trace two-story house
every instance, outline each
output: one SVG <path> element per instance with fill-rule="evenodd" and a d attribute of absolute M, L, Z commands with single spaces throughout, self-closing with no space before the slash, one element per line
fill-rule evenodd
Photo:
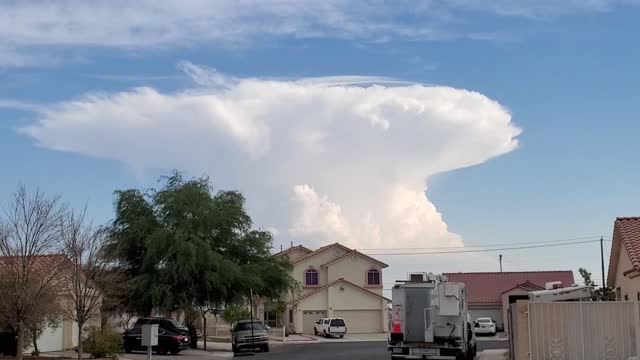
<path fill-rule="evenodd" d="M 615 289 L 617 300 L 622 301 L 640 301 L 640 217 L 620 217 L 615 220 L 607 281 L 607 286 Z"/>
<path fill-rule="evenodd" d="M 383 271 L 388 265 L 362 253 L 337 243 L 314 250 L 301 246 L 292 247 L 273 256 L 287 257 L 293 265 L 292 277 L 302 285 L 302 292 L 287 297 L 288 311 L 283 315 L 290 332 L 312 334 L 315 322 L 322 317 L 339 317 L 344 319 L 350 333 L 372 333 L 387 332 L 388 320 L 387 308 L 391 300 L 383 296 Z"/>

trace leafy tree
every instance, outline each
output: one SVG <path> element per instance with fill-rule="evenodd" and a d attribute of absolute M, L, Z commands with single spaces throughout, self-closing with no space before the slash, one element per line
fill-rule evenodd
<path fill-rule="evenodd" d="M 602 287 L 596 288 L 596 284 L 592 279 L 592 275 L 589 271 L 584 268 L 580 268 L 579 272 L 583 279 L 584 284 L 592 289 L 592 295 L 591 300 L 596 301 L 615 301 L 616 299 L 614 291 L 608 287 Z"/>
<path fill-rule="evenodd" d="M 244 306 L 237 304 L 228 306 L 222 313 L 222 317 L 228 325 L 241 320 L 250 318 L 250 310 Z"/>
<path fill-rule="evenodd" d="M 252 229 L 252 222 L 244 207 L 245 198 L 238 191 L 219 191 L 213 195 L 213 187 L 208 176 L 186 180 L 177 171 L 169 176 L 160 178 L 161 188 L 146 191 L 134 190 L 116 191 L 115 218 L 107 227 L 108 237 L 106 250 L 120 270 L 127 275 L 129 288 L 128 297 L 125 301 L 139 313 L 145 315 L 154 311 L 163 312 L 184 311 L 204 306 L 211 307 L 245 301 L 250 289 L 258 296 L 274 299 L 290 289 L 294 282 L 289 275 L 290 263 L 269 256 L 273 238 L 269 232 Z"/>

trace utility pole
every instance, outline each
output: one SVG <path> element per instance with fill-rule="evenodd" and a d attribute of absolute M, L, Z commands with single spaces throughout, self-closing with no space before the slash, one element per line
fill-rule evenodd
<path fill-rule="evenodd" d="M 254 320 L 253 305 L 254 307 L 253 298 L 253 293 L 251 288 L 250 290 L 250 316 L 251 320 L 250 324 L 251 328 L 252 348 L 253 346 L 255 349 L 255 345 L 254 326 Z"/>
<path fill-rule="evenodd" d="M 602 236 L 600 240 L 601 260 L 602 280 L 602 294 L 604 297 L 605 293 L 605 288 L 606 284 L 605 271 L 604 257 L 603 242 L 603 238 Z"/>
<path fill-rule="evenodd" d="M 503 268 L 502 263 L 503 256 L 501 253 L 499 256 L 500 270 L 501 274 L 503 272 Z"/>

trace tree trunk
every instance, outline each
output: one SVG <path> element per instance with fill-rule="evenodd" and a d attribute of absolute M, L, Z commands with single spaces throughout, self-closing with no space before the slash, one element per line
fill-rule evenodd
<path fill-rule="evenodd" d="M 22 360 L 23 356 L 24 340 L 24 325 L 23 320 L 19 320 L 17 328 L 17 343 L 16 356 L 16 360 Z"/>
<path fill-rule="evenodd" d="M 37 343 L 37 340 L 38 338 L 36 329 L 35 328 L 32 332 L 32 338 L 34 350 L 34 354 L 35 356 L 39 356 L 39 351 Z"/>
<path fill-rule="evenodd" d="M 78 343 L 77 348 L 77 358 L 78 360 L 82 360 L 83 358 L 83 352 L 82 339 L 84 322 L 78 322 L 78 335 L 77 339 Z"/>
<path fill-rule="evenodd" d="M 203 332 L 202 330 L 203 336 L 204 350 L 207 350 L 207 325 L 206 312 L 203 317 Z"/>

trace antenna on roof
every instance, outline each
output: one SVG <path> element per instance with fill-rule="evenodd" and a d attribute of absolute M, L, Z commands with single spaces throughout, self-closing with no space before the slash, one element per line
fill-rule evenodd
<path fill-rule="evenodd" d="M 293 248 L 293 241 L 291 241 L 291 243 L 290 247 Z"/>
<path fill-rule="evenodd" d="M 280 248 L 281 253 L 283 250 L 283 246 L 281 243 Z"/>
<path fill-rule="evenodd" d="M 499 256 L 500 270 L 501 274 L 503 272 L 503 268 L 502 263 L 503 256 L 501 253 Z"/>

